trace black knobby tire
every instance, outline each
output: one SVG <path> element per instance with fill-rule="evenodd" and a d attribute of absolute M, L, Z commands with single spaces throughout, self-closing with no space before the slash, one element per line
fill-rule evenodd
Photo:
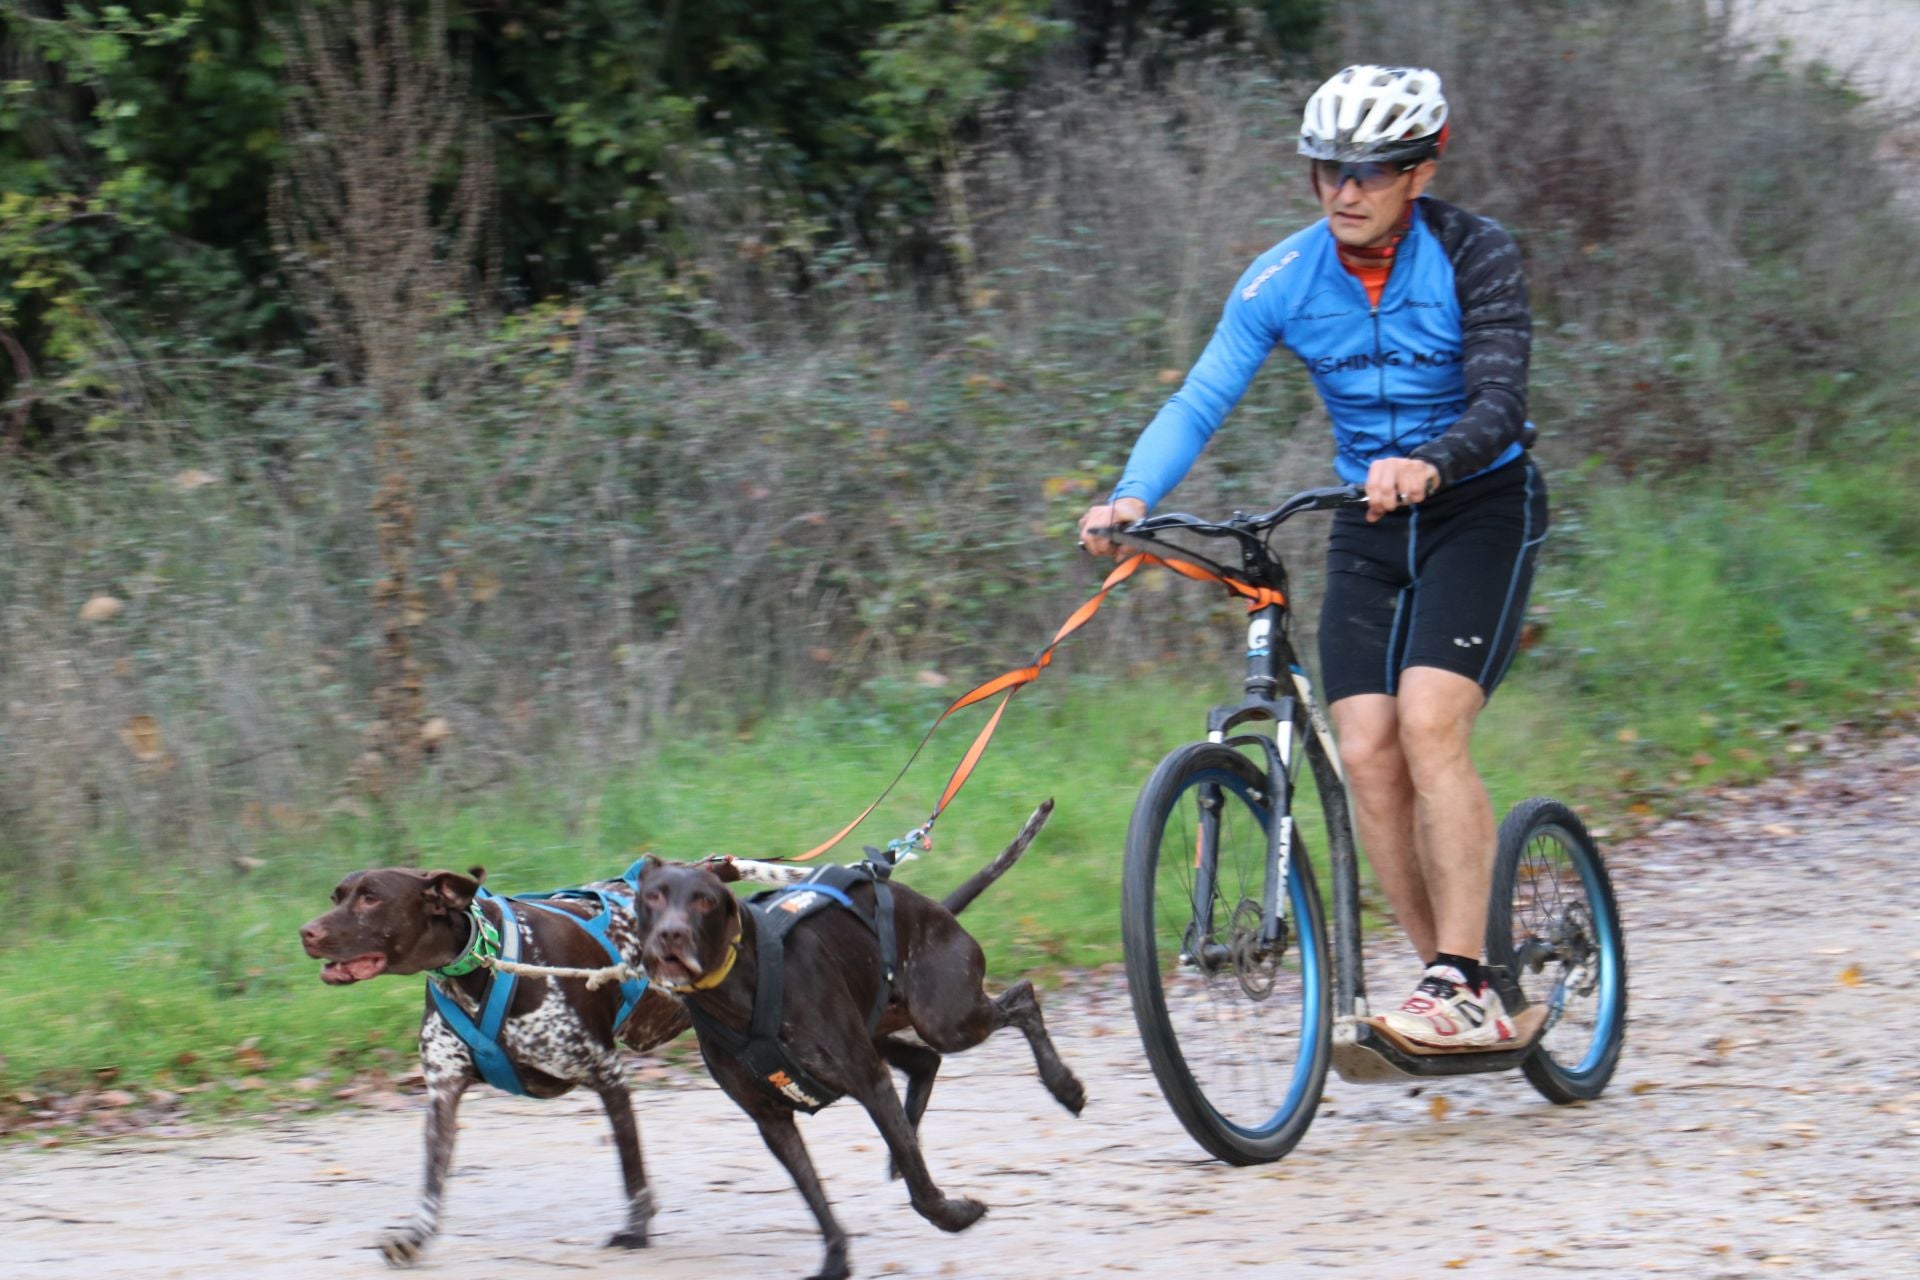
<path fill-rule="evenodd" d="M 1563 1104 L 1592 1099 L 1603 1093 L 1615 1069 L 1624 1041 L 1627 1017 L 1627 970 L 1624 934 L 1611 883 L 1597 847 L 1578 816 L 1559 801 L 1535 797 L 1516 806 L 1501 823 L 1489 914 L 1488 957 L 1514 974 L 1531 1004 L 1545 1003 L 1549 1008 L 1550 1027 L 1521 1068 L 1529 1081 L 1549 1100 Z"/>
<path fill-rule="evenodd" d="M 1288 938 L 1279 952 L 1257 950 L 1258 901 L 1266 873 L 1265 773 L 1235 749 L 1201 742 L 1174 751 L 1155 769 L 1137 801 L 1128 833 L 1123 884 L 1123 941 L 1132 1003 L 1148 1060 L 1165 1097 L 1189 1133 L 1209 1154 L 1238 1166 L 1282 1158 L 1304 1136 L 1318 1104 L 1330 1056 L 1332 966 L 1322 908 L 1304 842 L 1295 835 L 1286 890 Z M 1213 898 L 1212 954 L 1229 952 L 1237 958 L 1204 966 L 1180 961 L 1190 922 L 1200 842 L 1199 801 L 1216 792 L 1221 805 L 1214 836 L 1220 868 Z"/>

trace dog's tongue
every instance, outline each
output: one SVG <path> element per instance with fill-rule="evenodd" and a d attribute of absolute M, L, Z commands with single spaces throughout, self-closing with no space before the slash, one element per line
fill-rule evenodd
<path fill-rule="evenodd" d="M 381 953 L 369 953 L 349 960 L 328 962 L 322 967 L 321 975 L 323 982 L 334 985 L 342 985 L 372 978 L 386 970 L 387 958 Z"/>
<path fill-rule="evenodd" d="M 689 951 L 683 952 L 677 951 L 649 952 L 645 958 L 646 967 L 661 979 L 670 982 L 683 979 L 696 980 L 703 976 L 704 969 L 696 955 Z"/>

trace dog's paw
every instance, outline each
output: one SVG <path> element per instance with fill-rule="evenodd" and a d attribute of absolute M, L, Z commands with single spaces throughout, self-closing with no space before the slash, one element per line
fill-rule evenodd
<path fill-rule="evenodd" d="M 1075 1116 L 1081 1115 L 1087 1100 L 1085 1087 L 1076 1076 L 1068 1071 L 1060 1081 L 1047 1081 L 1049 1090 L 1058 1101 Z"/>
<path fill-rule="evenodd" d="M 419 1261 L 430 1238 L 429 1234 L 417 1227 L 409 1227 L 392 1232 L 380 1239 L 378 1246 L 387 1264 L 393 1267 L 410 1267 Z"/>
<path fill-rule="evenodd" d="M 648 1231 L 628 1229 L 616 1233 L 607 1240 L 605 1248 L 640 1249 L 649 1247 Z"/>
<path fill-rule="evenodd" d="M 845 1238 L 829 1241 L 827 1252 L 821 1270 L 817 1273 L 806 1278 L 808 1280 L 849 1280 L 851 1274 Z"/>
<path fill-rule="evenodd" d="M 944 1231 L 955 1233 L 966 1230 L 980 1220 L 986 1214 L 986 1206 L 981 1202 L 968 1198 L 946 1198 L 924 1215 L 932 1224 Z"/>

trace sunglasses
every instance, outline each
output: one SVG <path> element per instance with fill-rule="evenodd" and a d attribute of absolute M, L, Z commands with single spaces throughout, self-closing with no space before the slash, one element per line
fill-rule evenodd
<path fill-rule="evenodd" d="M 1363 191 L 1374 192 L 1384 189 L 1402 175 L 1418 167 L 1419 161 L 1401 164 L 1382 162 L 1344 162 L 1333 160 L 1316 159 L 1311 164 L 1312 173 L 1317 186 L 1323 190 L 1338 191 L 1350 179 L 1357 182 Z"/>

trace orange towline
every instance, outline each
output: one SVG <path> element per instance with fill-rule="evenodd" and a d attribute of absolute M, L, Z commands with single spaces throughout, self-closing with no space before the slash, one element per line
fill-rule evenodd
<path fill-rule="evenodd" d="M 928 835 L 937 819 L 970 777 L 998 727 L 1009 700 L 1022 687 L 1033 682 L 1052 661 L 1058 646 L 1092 619 L 1111 592 L 1145 564 L 1158 564 L 1192 580 L 1218 583 L 1248 600 L 1249 612 L 1270 605 L 1286 605 L 1284 593 L 1229 578 L 1193 563 L 1142 552 L 1129 557 L 1110 572 L 1099 591 L 1071 614 L 1031 664 L 1004 672 L 958 697 L 937 717 L 893 780 L 866 809 L 826 841 L 809 850 L 781 861 L 806 861 L 819 856 L 840 843 L 880 805 L 911 766 L 941 724 L 955 712 L 1002 693 L 1001 700 L 952 773 L 926 822 L 917 831 Z"/>

